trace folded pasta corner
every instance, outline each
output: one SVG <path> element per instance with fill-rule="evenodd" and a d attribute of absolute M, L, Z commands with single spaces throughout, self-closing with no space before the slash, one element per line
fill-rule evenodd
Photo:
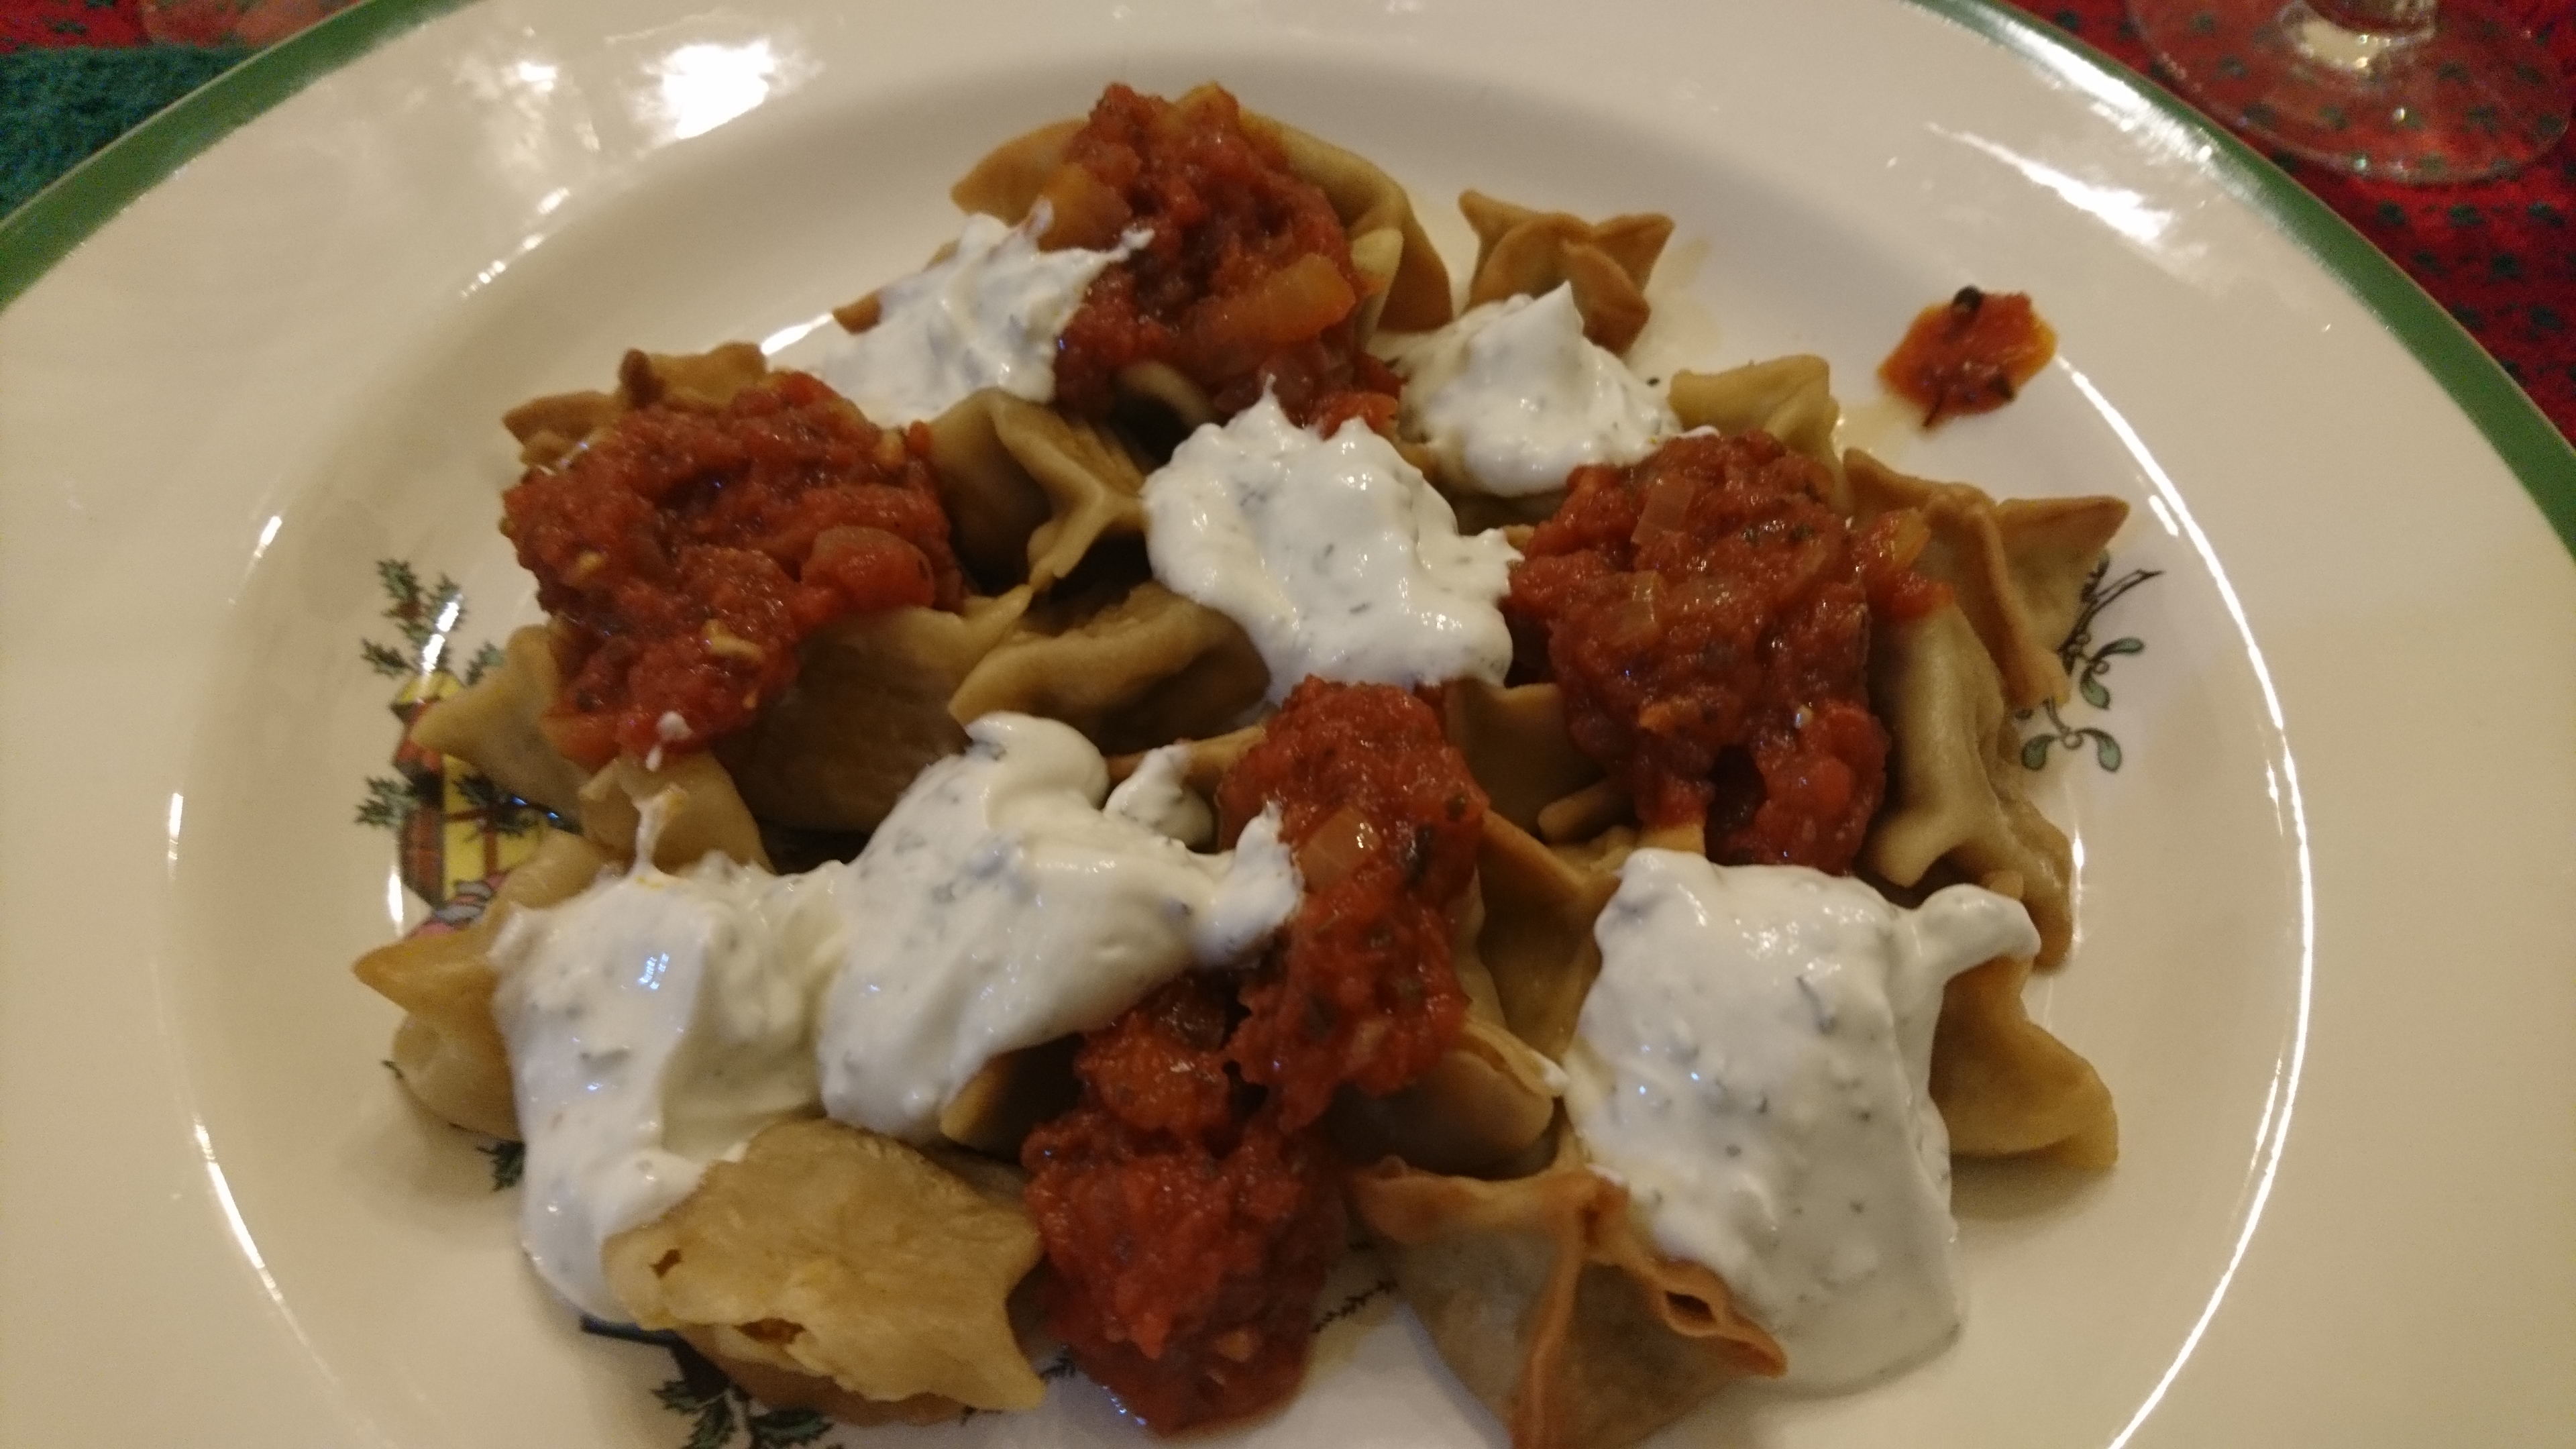
<path fill-rule="evenodd" d="M 1841 418 L 1841 406 L 1831 391 L 1830 364 L 1820 356 L 1800 354 L 1759 361 L 1716 373 L 1676 372 L 1669 386 L 1668 401 L 1679 424 L 1685 429 L 1707 427 L 1728 435 L 1754 431 L 1768 433 L 1790 449 L 1823 464 L 1839 488 L 1842 482 L 1842 460 L 1834 445 L 1834 431 Z M 1841 497 L 1826 500 L 1839 512 L 1850 513 L 1850 499 Z"/>
<path fill-rule="evenodd" d="M 1660 1255 L 1641 1239 L 1624 1190 L 1591 1170 L 1568 1132 L 1551 1167 L 1531 1176 L 1496 1183 L 1433 1174 L 1390 1161 L 1354 1175 L 1351 1194 L 1360 1216 L 1387 1256 L 1399 1285 L 1445 1360 L 1467 1388 L 1507 1426 L 1515 1449 L 1620 1449 L 1673 1422 L 1732 1380 L 1779 1375 L 1785 1364 L 1776 1341 L 1736 1311 L 1726 1283 L 1701 1266 Z"/>
<path fill-rule="evenodd" d="M 579 835 L 548 829 L 530 857 L 511 872 L 480 919 L 461 930 L 417 933 L 362 955 L 352 968 L 359 980 L 407 1012 L 394 1037 L 391 1060 L 405 1087 L 428 1109 L 461 1128 L 504 1139 L 519 1138 L 513 1080 L 505 1042 L 491 1008 L 498 979 L 488 953 L 500 927 L 514 910 L 552 905 L 585 890 L 613 858 Z"/>
<path fill-rule="evenodd" d="M 2073 1167 L 2098 1170 L 2113 1166 L 2118 1156 L 2118 1124 L 2111 1093 L 2090 1063 L 2028 1017 L 2022 994 L 2030 962 L 2001 957 L 1960 974 L 1946 988 L 1935 1036 L 1929 1092 L 1943 1115 L 1954 1154 L 1976 1157 L 2040 1155 Z"/>
<path fill-rule="evenodd" d="M 678 1330 L 746 1379 L 745 1387 L 854 1419 L 942 1417 L 948 1404 L 991 1410 L 1033 1409 L 1045 1392 L 1015 1336 L 1008 1299 L 1042 1254 L 1038 1231 L 1017 1199 L 980 1189 L 902 1143 L 822 1118 L 778 1124 L 755 1136 L 739 1160 L 714 1163 L 695 1192 L 659 1219 L 611 1238 L 603 1252 L 609 1282 L 641 1327 Z"/>
<path fill-rule="evenodd" d="M 1566 213 L 1537 211 L 1470 190 L 1460 197 L 1459 206 L 1479 240 L 1479 253 L 1467 288 L 1470 307 L 1516 295 L 1538 295 L 1569 284 L 1588 339 L 1612 353 L 1626 353 L 1652 314 L 1643 290 L 1672 232 L 1674 222 L 1660 214 L 1620 215 L 1593 224 Z"/>
<path fill-rule="evenodd" d="M 1901 474 L 1860 450 L 1845 454 L 1845 472 L 1856 522 L 1866 523 L 1885 513 L 1910 509 L 1922 514 L 1931 538 L 1913 566 L 1919 573 L 1947 584 L 2000 672 L 2005 700 L 2013 710 L 2024 710 L 2065 697 L 2070 684 L 2058 651 L 2080 610 L 2083 581 L 2127 516 L 2128 504 L 2113 497 L 1994 500 L 1970 484 L 1938 482 Z"/>

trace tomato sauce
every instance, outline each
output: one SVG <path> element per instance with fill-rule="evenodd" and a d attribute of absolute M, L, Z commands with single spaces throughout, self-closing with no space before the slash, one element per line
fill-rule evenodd
<path fill-rule="evenodd" d="M 930 465 L 928 431 L 884 432 L 814 377 L 784 372 L 740 391 L 722 409 L 661 400 L 633 409 L 558 466 L 532 468 L 504 496 L 503 529 L 538 582 L 564 684 L 541 724 L 559 752 L 592 769 L 618 756 L 693 751 L 747 724 L 795 680 L 800 642 L 814 629 L 842 617 L 906 605 L 956 608 L 963 589 Z"/>
<path fill-rule="evenodd" d="M 1824 502 L 1829 482 L 1820 465 L 1755 432 L 1730 439 L 1697 434 L 1676 438 L 1631 468 L 1578 468 L 1560 512 L 1534 530 L 1505 601 L 1525 675 L 1552 676 L 1563 688 L 1574 743 L 1625 785 L 1645 826 L 1705 825 L 1710 856 L 1729 864 L 1789 864 L 1847 873 L 1884 794 L 1888 735 L 1868 707 L 1866 670 L 1873 613 L 1913 618 L 1946 602 L 1947 590 L 1909 567 L 1925 538 L 1913 514 L 1890 514 L 1857 532 Z"/>
<path fill-rule="evenodd" d="M 1486 800 L 1424 702 L 1394 687 L 1336 685 L 1306 680 L 1217 790 L 1228 839 L 1273 802 L 1307 887 L 1300 907 L 1260 965 L 1243 979 L 1194 974 L 1173 983 L 1086 1040 L 1075 1062 L 1084 1101 L 1027 1139 L 1028 1201 L 1053 1268 L 1044 1289 L 1051 1325 L 1084 1367 L 1152 1428 L 1165 1433 L 1254 1414 L 1293 1393 L 1305 1369 L 1314 1297 L 1345 1243 L 1337 1171 L 1315 1123 L 1340 1087 L 1393 1092 L 1433 1063 L 1465 1024 L 1465 1000 L 1450 959 L 1449 910 L 1471 881 Z"/>
<path fill-rule="evenodd" d="M 1346 1241 L 1337 1174 L 1314 1129 L 1291 1131 L 1228 1071 L 1226 1041 L 1236 1009 L 1223 979 L 1193 974 L 1174 982 L 1086 1041 L 1075 1065 L 1086 1095 L 1080 1107 L 1031 1134 L 1022 1157 L 1032 1175 L 1025 1199 L 1041 1229 L 1053 1271 L 1041 1288 L 1052 1330 L 1072 1348 L 1083 1368 L 1151 1427 L 1164 1432 L 1248 1416 L 1292 1394 L 1305 1371 L 1313 1300 Z"/>
<path fill-rule="evenodd" d="M 1924 409 L 1923 427 L 1933 427 L 1950 416 L 1991 411 L 2013 400 L 2054 355 L 2055 335 L 2025 294 L 1988 294 L 1972 286 L 1919 314 L 1898 346 L 1881 365 L 1878 375 L 1895 393 Z"/>
<path fill-rule="evenodd" d="M 1260 740 L 1221 781 L 1215 798 L 1228 840 L 1271 802 L 1282 808 L 1281 838 L 1294 852 L 1306 890 L 1301 906 L 1243 995 L 1251 1014 L 1236 1033 L 1233 1056 L 1248 1080 L 1273 1087 L 1291 1124 L 1313 1122 L 1343 1083 L 1379 1096 L 1399 1089 L 1435 1062 L 1464 1026 L 1466 1001 L 1451 964 L 1449 910 L 1473 878 L 1487 799 L 1446 737 L 1432 708 L 1391 685 L 1338 685 L 1309 677 L 1293 691 Z"/>
<path fill-rule="evenodd" d="M 1341 416 L 1393 413 L 1396 379 L 1364 358 L 1356 318 L 1370 284 L 1356 270 L 1342 223 L 1322 188 L 1296 175 L 1276 141 L 1244 128 L 1237 100 L 1220 88 L 1206 85 L 1171 103 L 1114 83 L 1105 91 L 1042 193 L 1054 211 L 1044 245 L 1109 248 L 1132 226 L 1151 229 L 1151 241 L 1097 278 L 1060 338 L 1056 372 L 1057 400 L 1070 410 L 1100 416 L 1115 404 L 1114 376 L 1124 367 L 1150 361 L 1172 365 L 1208 393 L 1221 416 L 1240 411 L 1270 387 L 1293 419 L 1311 424 L 1338 406 Z M 1355 393 L 1383 397 L 1382 406 L 1344 396 Z"/>

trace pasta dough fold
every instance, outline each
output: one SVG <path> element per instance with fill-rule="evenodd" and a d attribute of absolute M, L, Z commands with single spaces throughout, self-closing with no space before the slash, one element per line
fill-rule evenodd
<path fill-rule="evenodd" d="M 1016 1341 L 1008 1310 L 1009 1295 L 1042 1255 L 1038 1231 L 1014 1191 L 985 1192 L 902 1143 L 825 1119 L 780 1123 L 755 1136 L 739 1160 L 714 1163 L 695 1192 L 661 1218 L 610 1238 L 603 1253 L 609 1282 L 641 1327 L 677 1330 L 732 1374 L 751 1369 L 747 1384 L 773 1405 L 817 1408 L 855 1422 L 936 1422 L 959 1410 L 1035 1408 L 1045 1392 Z"/>
<path fill-rule="evenodd" d="M 1943 1115 L 1954 1154 L 1980 1157 L 2039 1154 L 2074 1167 L 2099 1170 L 2113 1166 L 2118 1154 L 2117 1118 L 2110 1092 L 2091 1064 L 2028 1017 L 2022 994 L 2031 963 L 2002 957 L 1962 973 L 1948 984 L 1936 1029 L 1929 1092 Z"/>
<path fill-rule="evenodd" d="M 1358 155 L 1247 109 L 1241 114 L 1244 130 L 1278 144 L 1292 172 L 1324 192 L 1348 237 L 1354 267 L 1365 283 L 1357 335 L 1362 342 L 1380 326 L 1403 331 L 1427 330 L 1445 323 L 1453 313 L 1448 271 L 1421 228 L 1405 190 L 1382 170 Z M 985 213 L 1015 224 L 1025 219 L 1062 166 L 1067 146 L 1084 122 L 1077 118 L 1050 124 L 1007 141 L 982 158 L 951 190 L 952 201 L 965 211 Z M 1122 388 L 1168 406 L 1190 426 L 1215 415 L 1202 393 L 1176 371 L 1165 366 L 1144 377 L 1121 377 Z M 1188 108 L 1193 97 L 1184 95 L 1175 104 Z"/>
<path fill-rule="evenodd" d="M 1506 1026 L 1496 989 L 1477 946 L 1487 923 L 1480 885 L 1471 885 L 1455 910 L 1452 963 L 1469 1000 L 1469 1016 L 1459 1036 L 1428 1071 L 1398 1092 L 1377 1098 L 1344 1086 L 1325 1121 L 1334 1146 L 1349 1161 L 1370 1161 L 1392 1157 L 1427 1171 L 1466 1174 L 1490 1171 L 1530 1151 L 1554 1122 L 1563 1075 Z"/>
<path fill-rule="evenodd" d="M 930 423 L 935 465 L 961 559 L 993 588 L 1027 582 L 1040 594 L 1078 567 L 1095 543 L 1106 537 L 1142 537 L 1145 521 L 1141 498 L 1145 473 L 1117 435 L 994 388 L 968 397 Z"/>
<path fill-rule="evenodd" d="M 462 930 L 418 933 L 360 956 L 352 969 L 360 981 L 406 1011 L 393 1040 L 391 1059 L 404 1086 L 429 1110 L 459 1127 L 501 1139 L 518 1139 L 513 1080 L 505 1042 L 490 1008 L 497 979 L 488 952 L 502 924 L 518 909 L 548 906 L 584 891 L 614 858 L 577 834 L 547 829 L 532 855 L 509 873 L 481 917 Z"/>
<path fill-rule="evenodd" d="M 1244 630 L 1224 616 L 1150 581 L 1137 584 L 1114 603 L 1086 614 L 1075 608 L 1032 615 L 980 660 L 956 688 L 948 710 L 960 724 L 1001 709 L 1038 715 L 1072 724 L 1107 752 L 1124 752 L 1216 733 L 1262 701 L 1269 683 L 1267 668 Z"/>
<path fill-rule="evenodd" d="M 552 466 L 595 433 L 628 412 L 667 399 L 721 409 L 736 393 L 768 376 L 770 369 L 758 344 L 734 341 L 699 354 L 653 354 L 630 349 L 621 360 L 614 392 L 584 391 L 543 396 L 506 412 L 502 422 L 521 443 L 521 462 L 529 466 Z"/>
<path fill-rule="evenodd" d="M 540 720 L 561 686 L 546 628 L 534 625 L 514 630 L 505 644 L 502 663 L 462 690 L 430 705 L 413 722 L 409 737 L 420 748 L 464 760 L 507 792 L 567 819 L 578 820 L 578 795 L 587 777 L 580 767 L 562 756 L 540 728 Z"/>
<path fill-rule="evenodd" d="M 1569 284 L 1588 339 L 1611 352 L 1624 354 L 1652 315 L 1643 290 L 1674 228 L 1670 218 L 1656 213 L 1614 216 L 1596 224 L 1566 213 L 1537 211 L 1470 190 L 1460 195 L 1459 206 L 1478 238 L 1479 250 L 1467 289 L 1470 307 L 1518 295 L 1539 295 Z"/>
<path fill-rule="evenodd" d="M 1930 527 L 1930 541 L 1913 565 L 1919 573 L 1951 585 L 1963 613 L 2001 672 L 2005 702 L 2016 711 L 2065 698 L 2070 683 L 2057 651 L 2080 610 L 2081 589 L 2088 572 L 2128 515 L 2125 501 L 2108 497 L 1995 500 L 1969 484 L 1935 482 L 1899 473 L 1857 449 L 1844 458 L 1855 522 L 1865 525 L 1886 512 L 1917 510 Z"/>
<path fill-rule="evenodd" d="M 361 981 L 407 1011 L 394 1039 L 391 1060 L 407 1088 L 429 1109 L 462 1128 L 505 1139 L 519 1138 L 512 1071 L 492 1003 L 498 978 L 488 953 L 501 928 L 516 910 L 554 905 L 586 890 L 602 872 L 631 858 L 636 846 L 641 802 L 658 797 L 655 864 L 678 870 L 714 850 L 747 864 L 767 865 L 754 823 L 720 767 L 705 756 L 691 756 L 658 773 L 621 759 L 583 788 L 584 834 L 547 829 L 531 857 L 510 872 L 481 918 L 459 931 L 417 933 L 361 956 L 352 969 Z"/>
<path fill-rule="evenodd" d="M 975 667 L 1001 640 L 1029 605 L 1025 585 L 999 598 L 968 598 L 961 614 L 912 606 L 847 618 L 825 626 L 806 638 L 796 683 L 746 730 L 715 745 L 753 814 L 776 824 L 813 831 L 873 830 L 925 764 L 967 747 L 962 727 L 949 715 L 949 700 Z"/>
<path fill-rule="evenodd" d="M 1715 373 L 1678 372 L 1669 384 L 1668 403 L 1683 429 L 1712 428 L 1725 436 L 1754 431 L 1766 432 L 1794 452 L 1821 462 L 1841 491 L 1843 463 L 1833 441 L 1842 410 L 1831 390 L 1830 366 L 1822 357 L 1800 354 L 1756 362 Z M 1839 513 L 1852 512 L 1848 495 L 1825 500 Z"/>
<path fill-rule="evenodd" d="M 1917 620 L 1883 625 L 1872 642 L 1871 694 L 1892 735 L 1889 796 L 1862 849 L 1862 862 L 1873 874 L 1902 888 L 1917 887 L 1942 864 L 1958 877 L 2022 900 L 2041 936 L 2040 962 L 2051 967 L 2063 960 L 2073 940 L 2073 856 L 2067 839 L 2026 798 L 2018 728 L 2006 706 L 1997 669 L 1961 610 L 1954 605 Z"/>
<path fill-rule="evenodd" d="M 1352 1200 L 1438 1350 L 1462 1383 L 1507 1426 L 1515 1449 L 1620 1449 L 1678 1418 L 1730 1380 L 1780 1374 L 1784 1358 L 1770 1335 L 1735 1311 L 1725 1283 L 1704 1267 L 1658 1254 L 1641 1237 L 1623 1189 L 1588 1169 L 1570 1133 L 1564 1133 L 1554 1163 L 1532 1176 L 1497 1183 L 1424 1172 L 1390 1160 L 1353 1176 Z"/>

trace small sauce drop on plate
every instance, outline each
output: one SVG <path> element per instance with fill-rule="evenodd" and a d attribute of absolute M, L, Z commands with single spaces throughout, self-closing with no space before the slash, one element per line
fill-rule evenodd
<path fill-rule="evenodd" d="M 2008 404 L 2053 356 L 2056 338 L 2025 293 L 1991 294 L 1970 286 L 1918 315 L 1897 347 L 1880 366 L 1879 376 L 1895 393 L 1923 409 L 1923 427 L 1930 428 L 1954 415 L 1987 412 Z"/>

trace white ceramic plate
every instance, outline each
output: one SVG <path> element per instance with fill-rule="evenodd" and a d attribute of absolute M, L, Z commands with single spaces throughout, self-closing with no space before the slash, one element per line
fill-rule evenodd
<path fill-rule="evenodd" d="M 2576 457 L 2423 297 L 2263 164 L 2023 22 L 1969 0 L 1471 5 L 1449 0 L 1022 0 L 1009 4 L 492 0 L 405 31 L 443 6 L 377 0 L 237 73 L 0 228 L 0 466 L 0 1442 L 36 1444 L 677 1446 L 712 1420 L 656 1402 L 668 1355 L 577 1333 L 521 1267 L 477 1144 L 414 1111 L 377 1062 L 394 1015 L 344 971 L 406 916 L 387 838 L 350 818 L 395 733 L 359 639 L 390 639 L 375 562 L 396 557 L 462 582 L 473 607 L 457 647 L 499 636 L 530 604 L 493 522 L 511 451 L 493 418 L 526 395 L 601 382 L 619 350 L 770 336 L 915 264 L 954 227 L 946 184 L 991 142 L 1083 106 L 1110 77 L 1168 90 L 1219 77 L 1254 105 L 1365 152 L 1409 184 L 1459 269 L 1461 186 L 1587 213 L 1659 208 L 1679 219 L 1654 346 L 1703 366 L 1811 349 L 1835 363 L 1856 439 L 2007 495 L 2115 491 L 2139 504 L 2114 566 L 2161 571 L 2104 613 L 2095 641 L 2141 640 L 2067 722 L 2117 737 L 2123 768 L 2055 750 L 2043 794 L 2082 846 L 2082 948 L 2036 1003 L 2119 1094 L 2125 1160 L 2101 1181 L 1972 1170 L 1959 1191 L 1972 1321 L 1953 1350 L 1898 1382 L 1830 1401 L 1732 1395 L 1673 1439 L 1772 1446 L 2535 1443 L 2576 1419 L 2576 571 L 2535 505 L 2576 520 Z M 1967 282 L 2032 291 L 2063 336 L 2060 358 L 2012 409 L 1916 438 L 1873 395 L 1869 371 L 1915 308 Z M 1358 1445 L 1497 1442 L 1405 1316 L 1375 1303 L 1334 1330 L 1303 1398 L 1247 1440 Z M 950 1443 L 1139 1442 L 1078 1379 L 1037 1415 L 885 1439 Z M 100 223 L 158 175 L 313 74 L 319 78 Z"/>

